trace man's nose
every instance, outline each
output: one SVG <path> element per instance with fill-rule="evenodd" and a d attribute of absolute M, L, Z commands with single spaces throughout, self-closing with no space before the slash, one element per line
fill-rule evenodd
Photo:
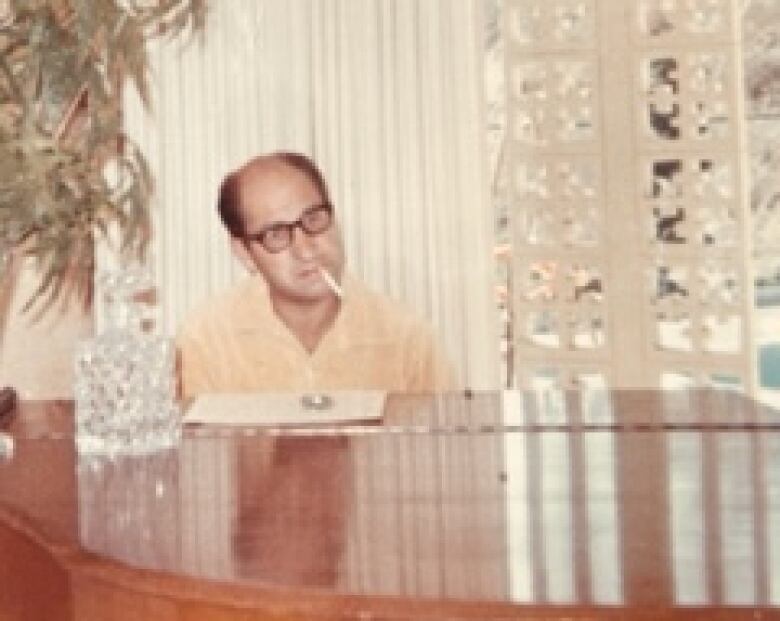
<path fill-rule="evenodd" d="M 316 241 L 314 237 L 309 235 L 299 226 L 293 228 L 292 235 L 291 249 L 297 258 L 306 259 L 314 258 Z"/>

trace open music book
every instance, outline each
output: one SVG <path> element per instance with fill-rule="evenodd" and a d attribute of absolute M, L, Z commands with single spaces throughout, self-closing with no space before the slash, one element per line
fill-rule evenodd
<path fill-rule="evenodd" d="M 268 392 L 260 393 L 218 393 L 201 395 L 190 405 L 183 418 L 184 425 L 190 423 L 225 425 L 299 425 L 322 424 L 376 420 L 382 417 L 386 393 L 382 391 L 362 391 L 331 391 L 319 393 Z"/>

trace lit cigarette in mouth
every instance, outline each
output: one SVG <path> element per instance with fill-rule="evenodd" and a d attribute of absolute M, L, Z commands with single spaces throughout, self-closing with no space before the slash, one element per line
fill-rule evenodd
<path fill-rule="evenodd" d="M 319 270 L 322 276 L 326 283 L 336 296 L 339 299 L 343 297 L 342 287 L 338 284 L 329 271 L 324 268 L 320 266 Z"/>

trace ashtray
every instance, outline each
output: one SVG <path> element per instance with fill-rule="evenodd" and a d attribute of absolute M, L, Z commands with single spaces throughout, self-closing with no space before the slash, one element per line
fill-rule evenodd
<path fill-rule="evenodd" d="M 334 403 L 333 398 L 326 394 L 320 393 L 314 393 L 310 394 L 304 394 L 301 398 L 301 404 L 305 409 L 314 410 L 325 410 L 331 408 Z"/>

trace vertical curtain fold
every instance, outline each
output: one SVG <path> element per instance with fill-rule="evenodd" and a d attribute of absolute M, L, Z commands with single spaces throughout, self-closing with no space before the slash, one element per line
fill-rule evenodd
<path fill-rule="evenodd" d="M 375 288 L 401 300 L 432 323 L 468 386 L 486 388 L 498 386 L 497 332 L 492 305 L 492 218 L 485 175 L 484 129 L 482 119 L 481 26 L 477 0 L 397 0 L 393 2 L 329 0 L 234 0 L 212 3 L 205 36 L 187 46 L 156 41 L 150 48 L 154 69 L 151 115 L 142 112 L 137 97 L 126 95 L 127 130 L 142 146 L 157 178 L 154 266 L 161 293 L 162 331 L 173 334 L 185 314 L 213 292 L 227 286 L 241 275 L 215 211 L 217 189 L 224 174 L 258 153 L 281 149 L 305 151 L 322 165 L 342 222 L 349 267 Z"/>

